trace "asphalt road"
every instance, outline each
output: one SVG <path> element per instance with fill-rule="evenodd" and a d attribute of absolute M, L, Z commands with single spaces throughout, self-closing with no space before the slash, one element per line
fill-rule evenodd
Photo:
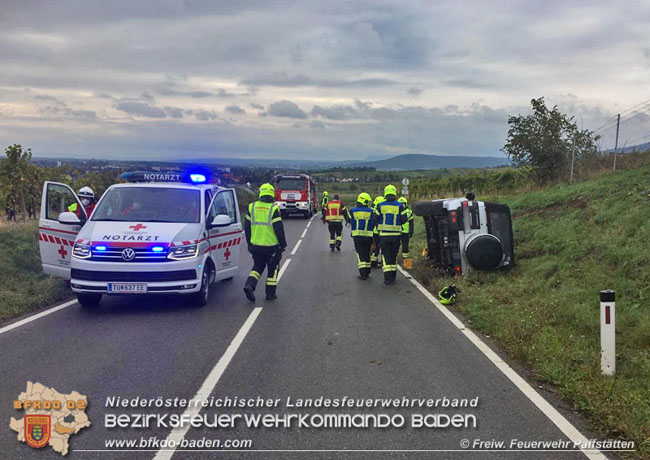
<path fill-rule="evenodd" d="M 168 438 L 170 428 L 104 428 L 106 413 L 183 413 L 183 409 L 117 409 L 105 407 L 106 397 L 139 398 L 193 398 L 202 386 L 210 397 L 282 399 L 278 407 L 270 409 L 205 408 L 200 413 L 310 414 L 345 413 L 404 415 L 407 426 L 400 428 L 247 428 L 243 423 L 232 429 L 189 428 L 184 439 L 251 439 L 252 445 L 244 452 L 202 452 L 177 450 L 158 453 L 160 458 L 172 455 L 174 459 L 207 458 L 241 459 L 330 458 L 586 458 L 581 452 L 514 452 L 462 451 L 461 440 L 505 441 L 507 446 L 512 439 L 539 441 L 568 440 L 558 427 L 400 272 L 395 286 L 383 286 L 381 271 L 374 271 L 369 281 L 358 281 L 352 241 L 346 228 L 342 253 L 329 253 L 327 229 L 315 218 L 305 232 L 308 220 L 285 220 L 289 246 L 282 263 L 287 264 L 278 288 L 278 301 L 263 301 L 263 282 L 258 285 L 256 306 L 246 301 L 241 288 L 252 263 L 244 248 L 238 278 L 214 285 L 209 305 L 199 309 L 176 297 L 128 298 L 106 296 L 97 310 L 86 310 L 76 304 L 0 335 L 0 422 L 6 426 L 0 432 L 0 458 L 61 458 L 51 448 L 33 449 L 16 441 L 16 434 L 9 429 L 9 418 L 23 416 L 11 406 L 29 379 L 66 393 L 75 390 L 88 396 L 89 406 L 86 411 L 92 426 L 71 437 L 69 458 L 153 458 L 159 450 L 104 452 L 106 439 Z M 286 398 L 321 398 L 480 398 L 477 408 L 303 409 L 285 407 Z M 477 428 L 410 428 L 412 414 L 475 414 Z M 302 239 L 292 256 L 295 244 Z M 212 378 L 213 385 L 203 383 Z"/>

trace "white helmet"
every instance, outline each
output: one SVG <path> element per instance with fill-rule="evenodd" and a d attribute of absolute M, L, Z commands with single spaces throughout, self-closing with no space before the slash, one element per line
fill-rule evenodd
<path fill-rule="evenodd" d="M 94 199 L 94 194 L 93 190 L 90 187 L 87 186 L 83 187 L 79 190 L 78 195 L 81 198 L 87 198 Z"/>

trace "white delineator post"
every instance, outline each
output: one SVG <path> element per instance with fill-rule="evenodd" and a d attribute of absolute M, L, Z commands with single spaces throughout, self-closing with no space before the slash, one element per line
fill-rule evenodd
<path fill-rule="evenodd" d="M 615 373 L 616 364 L 615 341 L 615 291 L 609 289 L 600 291 L 600 316 L 601 338 L 601 370 L 604 375 L 613 376 Z"/>

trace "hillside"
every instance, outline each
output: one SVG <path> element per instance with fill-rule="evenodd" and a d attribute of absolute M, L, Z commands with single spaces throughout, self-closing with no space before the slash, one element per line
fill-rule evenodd
<path fill-rule="evenodd" d="M 405 154 L 382 160 L 364 162 L 359 164 L 360 166 L 373 167 L 379 170 L 419 170 L 449 168 L 478 168 L 497 167 L 511 164 L 506 157 L 484 157 L 462 156 L 448 156 L 415 154 Z"/>
<path fill-rule="evenodd" d="M 570 186 L 565 185 L 496 200 L 509 204 L 513 213 L 516 266 L 508 272 L 473 274 L 457 282 L 461 290 L 457 308 L 472 325 L 498 341 L 513 359 L 523 363 L 530 369 L 532 378 L 550 385 L 550 389 L 571 403 L 591 420 L 593 429 L 605 436 L 634 440 L 640 451 L 633 456 L 640 458 L 650 458 L 650 302 L 650 199 L 650 165 L 635 170 L 621 171 Z M 599 291 L 608 288 L 616 290 L 617 372 L 615 379 L 605 378 L 600 374 Z M 422 258 L 417 261 L 415 273 L 434 293 L 451 280 L 433 274 Z M 423 222 L 418 218 L 413 253 L 420 253 L 425 244 Z"/>

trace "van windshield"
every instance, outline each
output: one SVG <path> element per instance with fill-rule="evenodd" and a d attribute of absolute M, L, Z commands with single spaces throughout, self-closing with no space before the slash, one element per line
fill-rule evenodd
<path fill-rule="evenodd" d="M 99 203 L 97 208 L 93 214 L 92 221 L 127 221 L 150 222 L 190 223 L 200 223 L 200 191 L 175 188 L 149 187 L 117 187 L 109 190 Z"/>

